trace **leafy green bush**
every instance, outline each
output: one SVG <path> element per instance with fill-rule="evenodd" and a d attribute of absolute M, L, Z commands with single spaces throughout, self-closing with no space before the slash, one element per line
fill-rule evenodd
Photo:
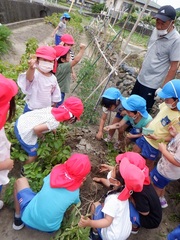
<path fill-rule="evenodd" d="M 99 13 L 104 9 L 105 5 L 105 3 L 94 3 L 91 8 L 93 14 L 94 13 Z M 106 11 L 106 10 L 107 9 L 103 10 Z"/>
<path fill-rule="evenodd" d="M 3 25 L 0 25 L 0 54 L 8 53 L 7 52 L 10 46 L 9 36 L 11 35 L 11 30 L 7 27 Z"/>

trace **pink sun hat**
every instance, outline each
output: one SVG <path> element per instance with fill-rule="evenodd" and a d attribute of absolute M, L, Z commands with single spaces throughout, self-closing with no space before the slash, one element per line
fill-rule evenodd
<path fill-rule="evenodd" d="M 0 129 L 5 125 L 8 111 L 10 106 L 10 100 L 16 95 L 18 91 L 18 87 L 16 83 L 16 82 L 11 79 L 6 78 L 6 77 L 1 74 L 0 75 Z"/>
<path fill-rule="evenodd" d="M 122 159 L 126 157 L 127 159 L 128 157 L 129 162 L 133 164 L 139 168 L 143 173 L 145 177 L 144 181 L 144 185 L 148 185 L 150 184 L 149 169 L 146 165 L 146 161 L 145 160 L 139 153 L 133 152 L 125 152 L 125 153 L 117 155 L 116 160 L 117 163 L 119 164 L 122 160 Z"/>
<path fill-rule="evenodd" d="M 52 170 L 50 176 L 50 186 L 53 188 L 65 188 L 70 191 L 74 191 L 79 188 L 86 177 L 90 172 L 91 168 L 91 164 L 88 155 L 77 153 L 75 153 L 63 164 L 56 165 Z"/>
<path fill-rule="evenodd" d="M 36 54 L 35 53 L 36 57 L 39 57 L 47 60 L 52 61 L 56 59 L 56 51 L 53 47 L 49 46 L 42 46 L 38 48 L 37 47 Z"/>
<path fill-rule="evenodd" d="M 125 187 L 124 188 L 120 193 L 118 197 L 118 199 L 124 201 L 128 199 L 132 194 L 134 192 L 140 192 L 143 190 L 143 186 L 145 177 L 144 173 L 136 166 L 133 164 L 131 164 L 128 158 L 124 157 L 121 161 L 119 166 L 119 170 L 123 178 L 125 183 Z"/>

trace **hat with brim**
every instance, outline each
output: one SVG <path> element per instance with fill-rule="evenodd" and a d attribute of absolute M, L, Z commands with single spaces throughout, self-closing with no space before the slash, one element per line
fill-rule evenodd
<path fill-rule="evenodd" d="M 164 6 L 163 6 L 159 9 L 157 13 L 153 18 L 156 18 L 162 20 L 163 22 L 175 20 L 176 14 L 176 12 L 174 8 L 170 5 L 166 5 Z"/>
<path fill-rule="evenodd" d="M 150 184 L 149 169 L 146 165 L 146 161 L 145 160 L 139 153 L 133 152 L 126 152 L 118 155 L 117 154 L 116 161 L 119 165 L 121 161 L 124 158 L 128 158 L 129 162 L 133 164 L 139 168 L 144 174 L 145 178 L 144 181 L 144 185 L 148 185 Z"/>
<path fill-rule="evenodd" d="M 42 46 L 38 48 L 37 47 L 36 54 L 35 53 L 36 57 L 39 57 L 47 60 L 52 61 L 56 59 L 56 52 L 54 48 L 50 46 Z"/>
<path fill-rule="evenodd" d="M 128 157 L 127 159 L 126 157 L 122 159 L 119 165 L 119 169 L 120 173 L 123 178 L 125 183 L 125 187 L 124 188 L 120 193 L 118 197 L 119 200 L 124 201 L 128 199 L 132 194 L 134 192 L 141 192 L 143 189 L 143 185 L 145 177 L 143 173 L 138 167 L 133 164 L 130 163 Z"/>
<path fill-rule="evenodd" d="M 0 75 L 0 129 L 5 125 L 8 111 L 10 106 L 10 100 L 16 95 L 18 91 L 18 87 L 16 83 L 16 82 L 11 79 L 9 79 L 5 77 L 1 74 Z"/>
<path fill-rule="evenodd" d="M 83 104 L 80 98 L 71 96 L 73 97 L 71 97 L 67 98 L 62 105 L 61 105 L 57 108 L 52 108 L 51 112 L 57 121 L 61 122 L 69 120 L 72 116 L 73 115 L 79 120 L 80 120 L 80 116 L 82 115 L 84 108 Z"/>
<path fill-rule="evenodd" d="M 122 102 L 122 106 L 123 106 L 125 110 L 132 111 L 136 111 L 140 112 L 140 113 L 144 118 L 148 118 L 148 113 L 146 109 L 146 100 L 138 95 L 132 94 L 134 95 L 132 95 L 128 98 L 123 98 L 121 102 Z"/>
<path fill-rule="evenodd" d="M 90 172 L 91 168 L 91 164 L 88 155 L 77 153 L 75 153 L 63 164 L 56 165 L 52 170 L 50 174 L 50 186 L 53 188 L 65 188 L 70 191 L 74 191 L 79 188 L 86 177 Z"/>
<path fill-rule="evenodd" d="M 113 87 L 109 87 L 111 88 L 106 89 L 103 94 L 102 97 L 112 100 L 122 100 L 123 98 L 123 97 L 119 89 Z"/>
<path fill-rule="evenodd" d="M 71 47 L 67 46 L 57 45 L 58 46 L 54 46 L 54 48 L 56 52 L 56 58 L 58 58 L 65 55 L 69 52 L 70 48 Z"/>

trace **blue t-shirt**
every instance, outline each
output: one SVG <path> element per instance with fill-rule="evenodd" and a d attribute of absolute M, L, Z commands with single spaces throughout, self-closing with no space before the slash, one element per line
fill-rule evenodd
<path fill-rule="evenodd" d="M 73 204 L 77 204 L 80 201 L 79 196 L 79 189 L 78 189 L 74 191 L 68 191 L 67 189 L 63 188 L 51 188 L 50 185 L 50 173 L 48 176 L 44 178 L 44 183 L 42 188 L 30 202 L 25 209 L 23 213 L 21 218 L 24 223 L 29 226 L 36 229 L 41 231 L 50 232 L 58 230 L 60 228 L 63 217 L 65 212 L 69 206 Z"/>
<path fill-rule="evenodd" d="M 138 129 L 141 131 L 136 133 L 136 134 L 142 132 L 142 127 L 146 127 L 146 126 L 152 119 L 151 115 L 149 113 L 147 118 L 142 117 L 140 121 L 137 123 L 135 123 L 133 119 L 127 115 L 123 117 L 123 120 L 127 122 L 130 122 L 133 128 L 134 129 Z"/>

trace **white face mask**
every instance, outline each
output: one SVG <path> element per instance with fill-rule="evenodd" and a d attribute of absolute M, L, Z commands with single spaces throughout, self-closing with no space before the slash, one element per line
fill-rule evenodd
<path fill-rule="evenodd" d="M 174 102 L 171 104 L 167 104 L 166 102 L 166 106 L 170 108 L 171 109 L 175 109 L 176 108 L 176 104 L 175 106 L 173 106 Z"/>
<path fill-rule="evenodd" d="M 39 62 L 38 66 L 37 66 L 39 70 L 45 73 L 47 73 L 53 70 L 54 63 L 52 62 L 47 61 L 39 60 Z"/>
<path fill-rule="evenodd" d="M 172 23 L 171 21 L 167 29 L 163 30 L 158 30 L 157 28 L 157 33 L 159 37 L 162 37 L 168 34 L 168 31 Z"/>
<path fill-rule="evenodd" d="M 136 120 L 138 117 L 138 115 L 136 115 L 131 118 L 134 120 Z"/>

